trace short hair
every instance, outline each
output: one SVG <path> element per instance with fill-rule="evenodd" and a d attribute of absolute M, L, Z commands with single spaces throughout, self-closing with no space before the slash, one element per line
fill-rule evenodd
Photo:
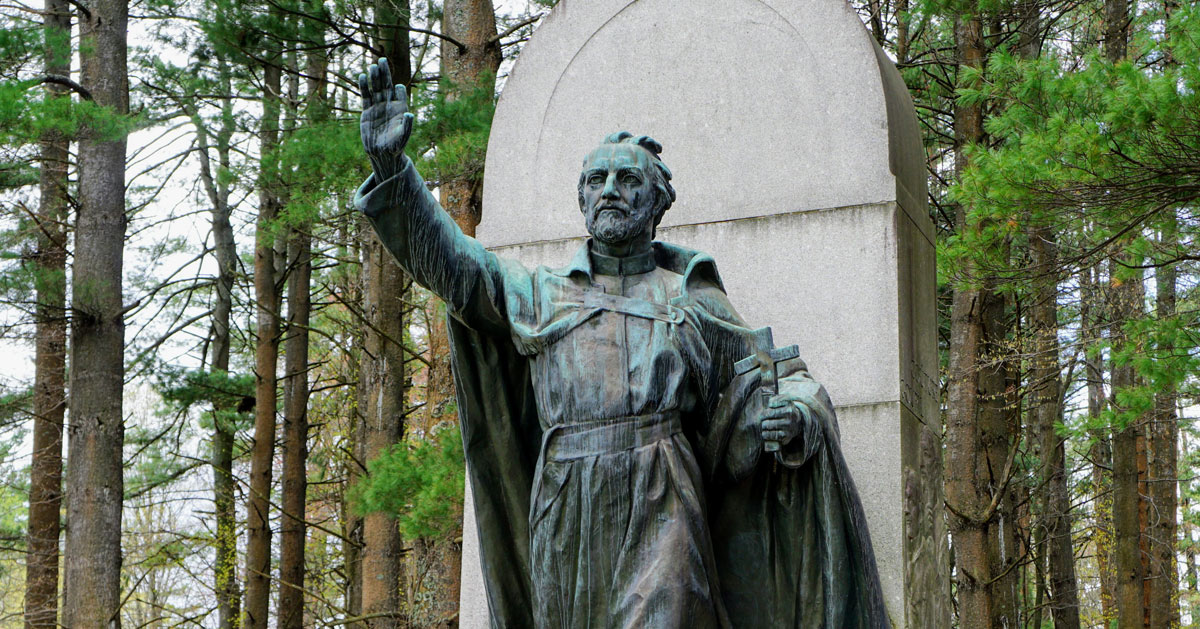
<path fill-rule="evenodd" d="M 653 178 L 657 201 L 660 206 L 656 212 L 654 227 L 656 228 L 665 213 L 672 205 L 676 198 L 676 193 L 670 182 L 672 178 L 672 173 L 659 156 L 663 149 L 662 145 L 648 135 L 635 136 L 627 131 L 620 131 L 606 136 L 600 144 L 627 144 L 637 146 L 644 150 L 649 156 L 652 165 L 651 174 Z M 585 175 L 581 172 L 578 188 L 581 209 L 583 205 L 583 186 L 585 182 Z M 584 162 L 585 166 L 587 162 L 586 156 Z"/>

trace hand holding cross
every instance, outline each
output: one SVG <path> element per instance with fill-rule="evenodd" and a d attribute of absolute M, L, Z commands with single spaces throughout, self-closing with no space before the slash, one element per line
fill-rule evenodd
<path fill-rule="evenodd" d="M 778 389 L 777 362 L 797 358 L 800 350 L 796 344 L 781 348 L 774 348 L 771 327 L 764 327 L 753 332 L 754 347 L 755 353 L 735 363 L 735 371 L 739 376 L 757 368 L 761 375 L 761 389 L 764 400 L 764 409 L 759 419 L 764 443 L 764 450 L 768 452 L 777 452 L 784 445 L 800 434 L 803 418 L 799 410 L 790 400 L 778 397 Z"/>

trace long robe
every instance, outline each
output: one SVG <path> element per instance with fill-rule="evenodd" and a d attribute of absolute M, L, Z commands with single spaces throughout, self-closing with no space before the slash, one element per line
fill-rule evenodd
<path fill-rule="evenodd" d="M 597 271 L 586 244 L 566 268 L 530 270 L 495 256 L 456 229 L 409 164 L 401 174 L 383 183 L 368 179 L 356 199 L 402 267 L 448 303 L 454 369 L 464 441 L 471 472 L 492 624 L 498 627 L 674 626 L 715 627 L 887 627 L 866 521 L 839 449 L 836 419 L 827 395 L 798 359 L 780 363 L 779 392 L 804 415 L 804 432 L 775 455 L 764 454 L 758 419 L 763 401 L 757 373 L 735 376 L 733 362 L 753 353 L 752 336 L 725 296 L 714 262 L 704 254 L 659 242 L 633 273 Z"/>

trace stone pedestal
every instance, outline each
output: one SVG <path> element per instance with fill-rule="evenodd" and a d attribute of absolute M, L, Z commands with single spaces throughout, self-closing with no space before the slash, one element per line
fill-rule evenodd
<path fill-rule="evenodd" d="M 585 234 L 575 192 L 582 159 L 604 136 L 619 129 L 652 136 L 664 145 L 662 157 L 673 172 L 678 199 L 658 230 L 658 238 L 713 254 L 732 302 L 752 327 L 772 325 L 778 345 L 797 343 L 813 375 L 824 383 L 838 409 L 843 448 L 866 509 L 889 612 L 895 626 L 922 627 L 949 625 L 949 577 L 941 509 L 940 418 L 938 414 L 934 242 L 926 205 L 924 158 L 912 103 L 892 63 L 879 51 L 848 4 L 838 0 L 562 0 L 526 47 L 503 91 L 489 143 L 480 240 L 501 255 L 553 267 L 566 263 Z M 472 516 L 465 521 L 461 627 L 474 628 L 488 624 Z"/>

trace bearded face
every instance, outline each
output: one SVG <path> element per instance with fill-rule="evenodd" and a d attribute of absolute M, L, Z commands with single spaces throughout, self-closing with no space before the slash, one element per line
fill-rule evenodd
<path fill-rule="evenodd" d="M 605 144 L 593 151 L 585 161 L 581 176 L 580 201 L 588 232 L 598 241 L 615 246 L 625 245 L 652 233 L 656 209 L 656 192 L 650 173 L 651 166 L 643 148 L 627 144 Z"/>

